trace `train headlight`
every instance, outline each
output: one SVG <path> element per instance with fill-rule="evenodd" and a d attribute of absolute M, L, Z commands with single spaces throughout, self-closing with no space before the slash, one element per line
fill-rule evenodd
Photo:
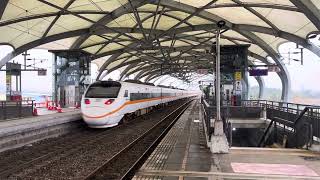
<path fill-rule="evenodd" d="M 109 99 L 104 103 L 107 105 L 109 105 L 113 103 L 114 99 Z"/>
<path fill-rule="evenodd" d="M 85 99 L 84 102 L 86 104 L 90 104 L 91 103 L 89 99 Z"/>

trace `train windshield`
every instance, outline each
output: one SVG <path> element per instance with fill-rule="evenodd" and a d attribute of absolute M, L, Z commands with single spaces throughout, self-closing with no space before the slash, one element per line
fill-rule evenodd
<path fill-rule="evenodd" d="M 117 98 L 121 85 L 119 82 L 109 81 L 99 81 L 101 82 L 96 82 L 91 85 L 87 91 L 86 95 L 84 96 L 87 98 Z"/>

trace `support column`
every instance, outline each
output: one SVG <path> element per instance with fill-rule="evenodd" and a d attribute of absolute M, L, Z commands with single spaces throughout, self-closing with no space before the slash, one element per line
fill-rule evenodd
<path fill-rule="evenodd" d="M 221 105 L 220 99 L 221 95 L 220 90 L 221 89 L 220 84 L 220 29 L 224 27 L 225 23 L 224 21 L 219 21 L 218 24 L 218 28 L 216 36 L 216 80 L 215 82 L 216 90 L 215 94 L 216 98 L 216 116 L 214 124 L 214 132 L 212 136 L 211 137 L 211 149 L 212 153 L 228 153 L 229 149 L 229 147 L 227 139 L 223 129 L 223 122 L 221 116 L 221 109 L 220 105 Z"/>

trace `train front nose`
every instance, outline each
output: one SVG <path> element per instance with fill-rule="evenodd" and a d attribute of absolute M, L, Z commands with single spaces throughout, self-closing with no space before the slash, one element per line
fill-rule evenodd
<path fill-rule="evenodd" d="M 82 115 L 85 122 L 91 127 L 109 127 L 117 125 L 120 120 L 121 120 L 123 116 L 120 116 L 117 110 L 119 105 L 120 105 L 118 101 L 115 99 L 89 98 L 85 98 L 84 101 L 82 108 Z"/>

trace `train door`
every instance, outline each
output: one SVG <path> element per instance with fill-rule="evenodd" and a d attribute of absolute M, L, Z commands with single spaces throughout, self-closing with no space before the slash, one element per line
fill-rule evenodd
<path fill-rule="evenodd" d="M 126 101 L 130 100 L 129 93 L 129 91 L 127 90 L 125 90 L 124 95 L 124 97 Z"/>

